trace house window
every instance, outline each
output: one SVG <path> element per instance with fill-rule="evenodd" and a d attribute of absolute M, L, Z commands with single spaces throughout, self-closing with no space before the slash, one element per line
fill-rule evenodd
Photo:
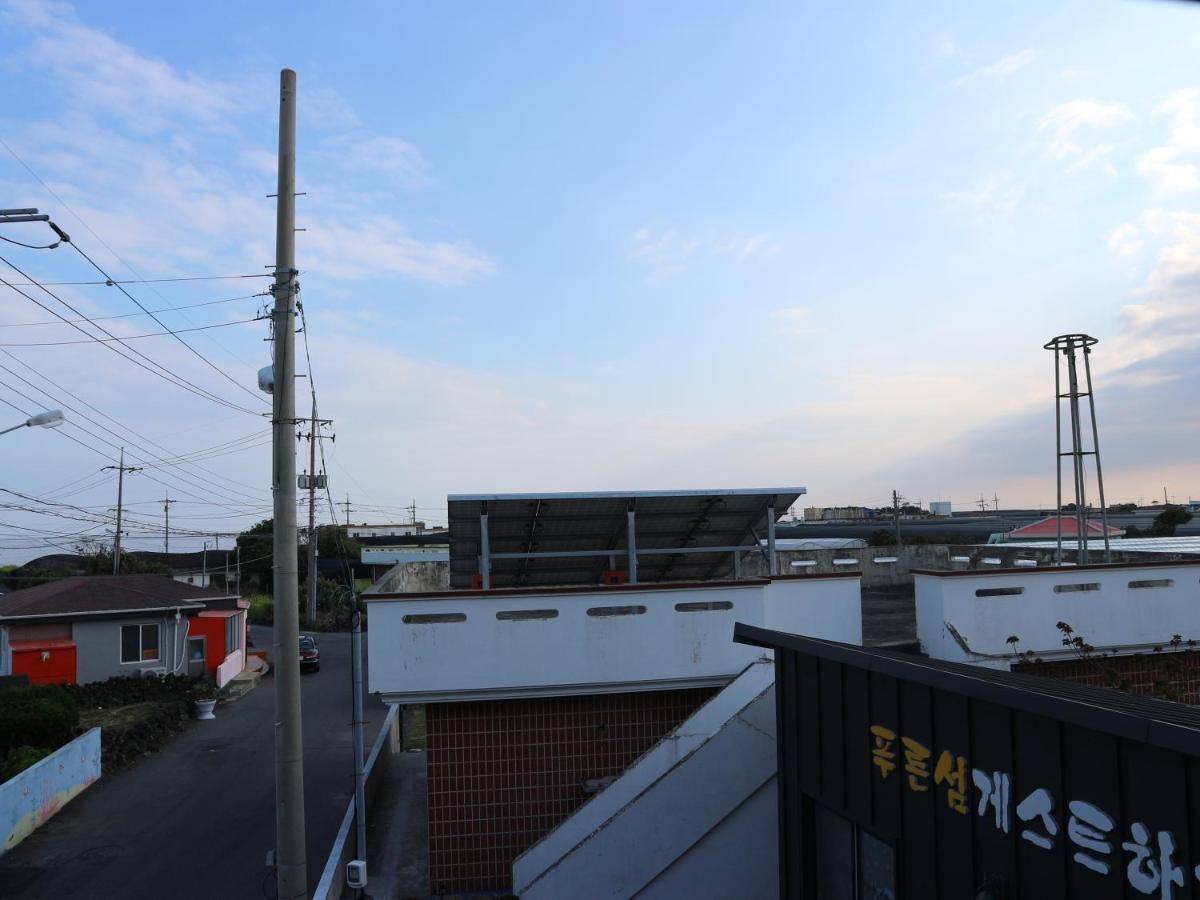
<path fill-rule="evenodd" d="M 1083 592 L 1096 591 L 1100 590 L 1100 583 L 1079 583 L 1077 584 L 1067 584 L 1055 585 L 1053 589 L 1055 593 Z"/>
<path fill-rule="evenodd" d="M 240 623 L 241 617 L 238 615 L 230 617 L 225 620 L 225 652 L 227 656 L 241 648 L 241 634 Z"/>
<path fill-rule="evenodd" d="M 121 626 L 121 664 L 147 662 L 155 662 L 159 660 L 159 626 L 155 624 Z"/>
<path fill-rule="evenodd" d="M 896 900 L 894 851 L 892 847 L 828 809 L 816 804 L 814 812 L 816 877 L 817 895 L 828 900 Z"/>

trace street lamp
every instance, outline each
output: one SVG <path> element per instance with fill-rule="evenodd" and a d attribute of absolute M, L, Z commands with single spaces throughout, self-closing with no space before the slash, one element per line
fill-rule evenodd
<path fill-rule="evenodd" d="M 57 427 L 63 423 L 64 419 L 64 415 L 61 410 L 49 410 L 33 416 L 28 419 L 23 423 L 0 431 L 1 435 L 26 427 L 32 427 L 36 426 L 40 427 L 49 428 Z"/>

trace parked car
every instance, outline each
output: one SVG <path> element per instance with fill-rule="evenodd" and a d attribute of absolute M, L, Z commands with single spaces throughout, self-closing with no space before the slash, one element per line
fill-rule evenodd
<path fill-rule="evenodd" d="M 311 635 L 301 635 L 299 640 L 300 667 L 302 672 L 309 668 L 314 672 L 319 671 L 320 659 L 319 649 L 315 640 Z"/>

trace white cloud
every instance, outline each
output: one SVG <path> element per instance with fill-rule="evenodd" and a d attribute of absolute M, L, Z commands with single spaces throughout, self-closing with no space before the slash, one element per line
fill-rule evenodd
<path fill-rule="evenodd" d="M 1111 143 L 1087 143 L 1082 135 L 1093 133 L 1095 129 L 1109 128 L 1134 120 L 1134 114 L 1121 104 L 1085 99 L 1079 99 L 1060 104 L 1043 115 L 1038 124 L 1038 131 L 1047 135 L 1049 139 L 1048 151 L 1051 157 L 1066 161 L 1068 173 L 1094 167 L 1112 176 L 1117 174 L 1116 167 L 1107 159 L 1118 145 Z"/>
<path fill-rule="evenodd" d="M 721 235 L 710 232 L 701 235 L 680 233 L 676 228 L 658 228 L 644 224 L 634 231 L 631 256 L 660 274 L 682 270 L 690 259 L 699 255 L 710 257 L 732 257 L 739 262 L 770 255 L 780 249 L 779 245 L 769 233 L 745 235 Z"/>
<path fill-rule="evenodd" d="M 1178 91 L 1159 107 L 1157 113 L 1171 116 L 1172 124 L 1170 136 L 1166 145 L 1150 149 L 1138 160 L 1137 167 L 1140 172 L 1150 178 L 1161 190 L 1174 193 L 1200 189 L 1200 88 L 1194 87 Z"/>
<path fill-rule="evenodd" d="M 960 88 L 974 81 L 981 79 L 995 80 L 1007 77 L 1028 66 L 1035 57 L 1035 51 L 1028 47 L 1017 52 L 1003 57 L 993 62 L 978 68 L 956 80 L 952 86 Z"/>
<path fill-rule="evenodd" d="M 1139 257 L 1145 245 L 1137 226 L 1132 223 L 1125 223 L 1118 226 L 1108 233 L 1105 239 L 1107 247 L 1112 254 L 1122 260 L 1131 260 Z"/>
<path fill-rule="evenodd" d="M 817 333 L 821 330 L 808 324 L 812 316 L 812 311 L 809 307 L 795 306 L 778 308 L 772 311 L 772 316 L 782 321 L 784 332 L 792 336 L 804 337 Z"/>
<path fill-rule="evenodd" d="M 322 154 L 325 159 L 349 171 L 365 171 L 389 176 L 409 186 L 420 186 L 428 183 L 429 177 L 426 172 L 426 163 L 420 151 L 411 144 L 399 138 L 365 134 L 359 131 L 327 137 L 322 143 Z"/>
<path fill-rule="evenodd" d="M 1025 194 L 1024 186 L 1005 183 L 990 182 L 976 191 L 957 191 L 947 192 L 943 197 L 952 205 L 993 209 L 1004 212 L 1012 211 L 1021 204 Z"/>
<path fill-rule="evenodd" d="M 494 274 L 496 267 L 492 261 L 465 242 L 423 241 L 414 238 L 397 222 L 389 216 L 377 215 L 360 219 L 353 222 L 320 222 L 309 226 L 303 242 L 308 258 L 307 267 L 333 278 L 361 278 L 374 275 L 397 274 L 444 285 L 461 284 Z"/>
<path fill-rule="evenodd" d="M 232 84 L 177 71 L 169 62 L 142 54 L 104 32 L 81 24 L 72 8 L 64 4 L 40 3 L 21 0 L 5 4 L 4 17 L 8 22 L 32 32 L 32 40 L 22 55 L 23 64 L 49 73 L 65 93 L 94 114 L 112 115 L 140 133 L 161 131 L 182 120 L 213 125 L 240 107 L 245 94 Z"/>

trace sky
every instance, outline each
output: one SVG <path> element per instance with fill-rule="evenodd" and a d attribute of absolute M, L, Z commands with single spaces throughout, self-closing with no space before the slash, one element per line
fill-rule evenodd
<path fill-rule="evenodd" d="M 885 504 L 894 488 L 912 500 L 1052 506 L 1055 492 L 1053 357 L 1041 346 L 1056 333 L 1089 332 L 1108 501 L 1200 498 L 1196 458 L 1200 262 L 1200 9 L 1177 2 L 806 4 L 798 3 L 202 4 L 0 2 L 0 207 L 38 207 L 70 234 L 75 245 L 39 251 L 0 241 L 2 258 L 55 293 L 51 296 L 2 263 L 0 276 L 64 317 L 89 316 L 117 337 L 176 331 L 126 342 L 145 356 L 139 367 L 0 283 L 0 423 L 61 406 L 68 423 L 0 438 L 0 562 L 16 562 L 110 532 L 118 448 L 126 446 L 127 548 L 162 549 L 163 498 L 171 496 L 172 549 L 198 549 L 271 514 L 268 423 L 254 373 L 271 361 L 262 296 L 272 264 L 279 69 L 298 71 L 297 257 L 312 369 L 301 356 L 297 399 L 307 413 L 310 384 L 337 440 L 324 442 L 331 492 L 357 522 L 403 519 L 411 502 L 426 522 L 443 521 L 447 493 L 806 486 L 804 505 Z M 0 237 L 44 246 L 54 234 L 36 223 L 0 228 Z M 99 279 L 79 249 L 124 286 L 55 284 Z M 261 277 L 144 283 L 145 279 L 235 275 Z"/>

